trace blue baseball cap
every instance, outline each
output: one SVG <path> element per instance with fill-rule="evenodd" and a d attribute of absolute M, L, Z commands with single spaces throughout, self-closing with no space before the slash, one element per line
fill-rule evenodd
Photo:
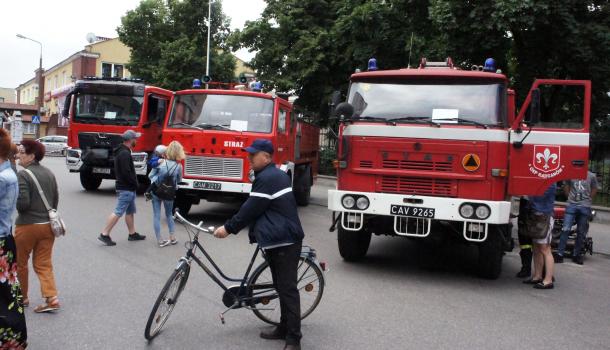
<path fill-rule="evenodd" d="M 242 150 L 247 152 L 251 154 L 254 154 L 259 152 L 262 151 L 266 152 L 270 154 L 273 154 L 274 150 L 273 145 L 270 140 L 264 139 L 255 139 L 251 145 L 247 147 L 242 149 Z"/>

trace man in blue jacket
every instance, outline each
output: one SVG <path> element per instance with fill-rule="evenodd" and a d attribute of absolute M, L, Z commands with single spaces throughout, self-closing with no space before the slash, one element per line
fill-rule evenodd
<path fill-rule="evenodd" d="M 276 167 L 272 160 L 273 146 L 269 140 L 257 139 L 251 145 L 243 150 L 249 153 L 248 159 L 251 167 L 255 171 L 255 176 L 249 198 L 242 206 L 237 214 L 228 220 L 225 225 L 218 228 L 213 234 L 218 238 L 226 238 L 229 233 L 236 234 L 245 227 L 249 225 L 249 237 L 251 243 L 256 243 L 264 250 L 266 258 L 270 266 L 274 284 L 280 298 L 281 318 L 280 325 L 276 328 L 269 332 L 263 332 L 259 335 L 265 339 L 285 339 L 286 344 L 284 349 L 300 349 L 300 341 L 301 337 L 300 324 L 301 317 L 299 292 L 297 288 L 297 268 L 304 234 L 298 215 L 296 202 L 292 192 L 291 178 L 284 172 Z"/>

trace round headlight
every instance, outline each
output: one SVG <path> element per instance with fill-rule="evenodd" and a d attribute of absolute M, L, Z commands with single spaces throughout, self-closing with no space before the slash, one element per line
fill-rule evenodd
<path fill-rule="evenodd" d="M 356 200 L 351 196 L 347 195 L 342 198 L 342 204 L 346 209 L 350 209 L 354 207 L 356 203 Z"/>
<path fill-rule="evenodd" d="M 465 204 L 461 206 L 459 210 L 461 216 L 465 217 L 463 218 L 468 218 L 472 217 L 474 213 L 474 209 L 472 205 L 468 204 Z"/>
<path fill-rule="evenodd" d="M 487 206 L 483 205 L 479 205 L 481 206 L 478 206 L 475 212 L 476 217 L 480 219 L 486 219 L 490 214 L 490 210 Z"/>
<path fill-rule="evenodd" d="M 363 210 L 367 209 L 369 205 L 369 201 L 367 197 L 361 197 L 357 199 L 356 204 L 357 208 L 361 210 Z"/>

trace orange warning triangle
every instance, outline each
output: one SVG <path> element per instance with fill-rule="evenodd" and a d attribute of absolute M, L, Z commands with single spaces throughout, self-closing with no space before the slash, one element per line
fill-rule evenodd
<path fill-rule="evenodd" d="M 476 171 L 480 166 L 480 158 L 475 154 L 468 154 L 463 157 L 462 161 L 462 165 L 465 170 L 470 171 Z"/>

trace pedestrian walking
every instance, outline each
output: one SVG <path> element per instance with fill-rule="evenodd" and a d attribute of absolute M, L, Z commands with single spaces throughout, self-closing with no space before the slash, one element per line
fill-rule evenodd
<path fill-rule="evenodd" d="M 553 216 L 556 188 L 556 184 L 551 184 L 542 196 L 529 196 L 529 216 L 527 224 L 529 230 L 539 229 L 545 231 L 545 233 L 539 232 L 543 238 L 532 240 L 533 244 L 533 255 L 534 269 L 532 278 L 523 281 L 523 283 L 532 284 L 535 289 L 554 289 L 554 261 L 551 249 L 551 245 L 553 224 Z M 539 222 L 530 219 L 535 217 Z"/>
<path fill-rule="evenodd" d="M 280 298 L 281 318 L 280 325 L 270 331 L 261 332 L 260 337 L 266 339 L 281 339 L 286 341 L 284 349 L 300 349 L 301 331 L 301 321 L 300 298 L 297 286 L 297 267 L 304 235 L 298 215 L 296 202 L 292 192 L 291 179 L 286 173 L 276 167 L 272 160 L 273 146 L 269 140 L 257 139 L 251 145 L 243 150 L 249 153 L 248 157 L 251 167 L 254 171 L 255 177 L 249 197 L 236 214 L 214 232 L 216 238 L 226 238 L 229 233 L 236 234 L 249 224 L 249 233 L 250 243 L 256 243 L 264 250 L 264 255 L 270 266 L 273 282 Z"/>
<path fill-rule="evenodd" d="M 12 234 L 12 222 L 18 196 L 19 189 L 17 175 L 11 168 L 11 149 L 12 143 L 9 135 L 5 129 L 0 129 L 0 330 L 0 348 L 17 349 L 24 349 L 27 345 L 27 335 L 26 322 L 23 307 L 22 292 L 18 278 L 16 256 L 17 254 L 15 240 Z"/>
<path fill-rule="evenodd" d="M 117 244 L 111 239 L 110 234 L 112 230 L 121 217 L 125 214 L 125 220 L 128 230 L 128 241 L 135 241 L 144 240 L 145 236 L 136 232 L 134 215 L 136 212 L 136 206 L 135 202 L 138 185 L 137 177 L 131 153 L 136 144 L 136 139 L 141 135 L 132 130 L 126 130 L 122 135 L 123 142 L 115 151 L 115 162 L 114 167 L 116 179 L 117 204 L 115 210 L 108 218 L 104 228 L 98 239 L 108 246 L 113 246 Z"/>
<path fill-rule="evenodd" d="M 17 250 L 18 275 L 22 288 L 25 306 L 29 304 L 28 293 L 28 261 L 32 254 L 32 264 L 40 282 L 41 294 L 46 301 L 33 310 L 38 313 L 58 310 L 60 306 L 53 270 L 52 255 L 55 238 L 49 219 L 49 213 L 42 198 L 43 194 L 53 209 L 57 209 L 59 198 L 58 188 L 55 176 L 49 169 L 40 164 L 45 154 L 45 148 L 42 143 L 32 140 L 24 140 L 19 147 L 18 156 L 19 165 L 25 169 L 18 172 L 19 194 L 16 207 L 18 212 L 15 228 L 15 238 Z M 40 186 L 42 194 L 38 190 L 37 182 Z"/>
<path fill-rule="evenodd" d="M 165 161 L 152 170 L 149 176 L 151 180 L 152 191 L 151 193 L 153 209 L 153 226 L 159 247 L 164 247 L 170 244 L 174 245 L 178 242 L 175 236 L 175 225 L 173 217 L 173 210 L 175 195 L 164 196 L 163 192 L 155 191 L 166 186 L 172 186 L 169 192 L 175 194 L 178 184 L 182 179 L 182 165 L 179 163 L 186 158 L 183 146 L 177 141 L 172 141 L 168 146 L 164 153 Z M 163 239 L 161 235 L 161 208 L 162 204 L 164 208 L 169 232 L 169 240 Z"/>
<path fill-rule="evenodd" d="M 584 261 L 583 255 L 581 252 L 585 237 L 587 236 L 591 214 L 592 201 L 596 194 L 598 189 L 598 185 L 596 175 L 589 171 L 585 180 L 570 180 L 565 183 L 563 189 L 568 199 L 568 203 L 565 213 L 562 231 L 555 260 L 556 263 L 563 263 L 563 259 L 568 237 L 571 231 L 573 224 L 577 223 L 577 235 L 575 244 L 573 248 L 572 260 L 577 264 L 582 265 Z"/>

